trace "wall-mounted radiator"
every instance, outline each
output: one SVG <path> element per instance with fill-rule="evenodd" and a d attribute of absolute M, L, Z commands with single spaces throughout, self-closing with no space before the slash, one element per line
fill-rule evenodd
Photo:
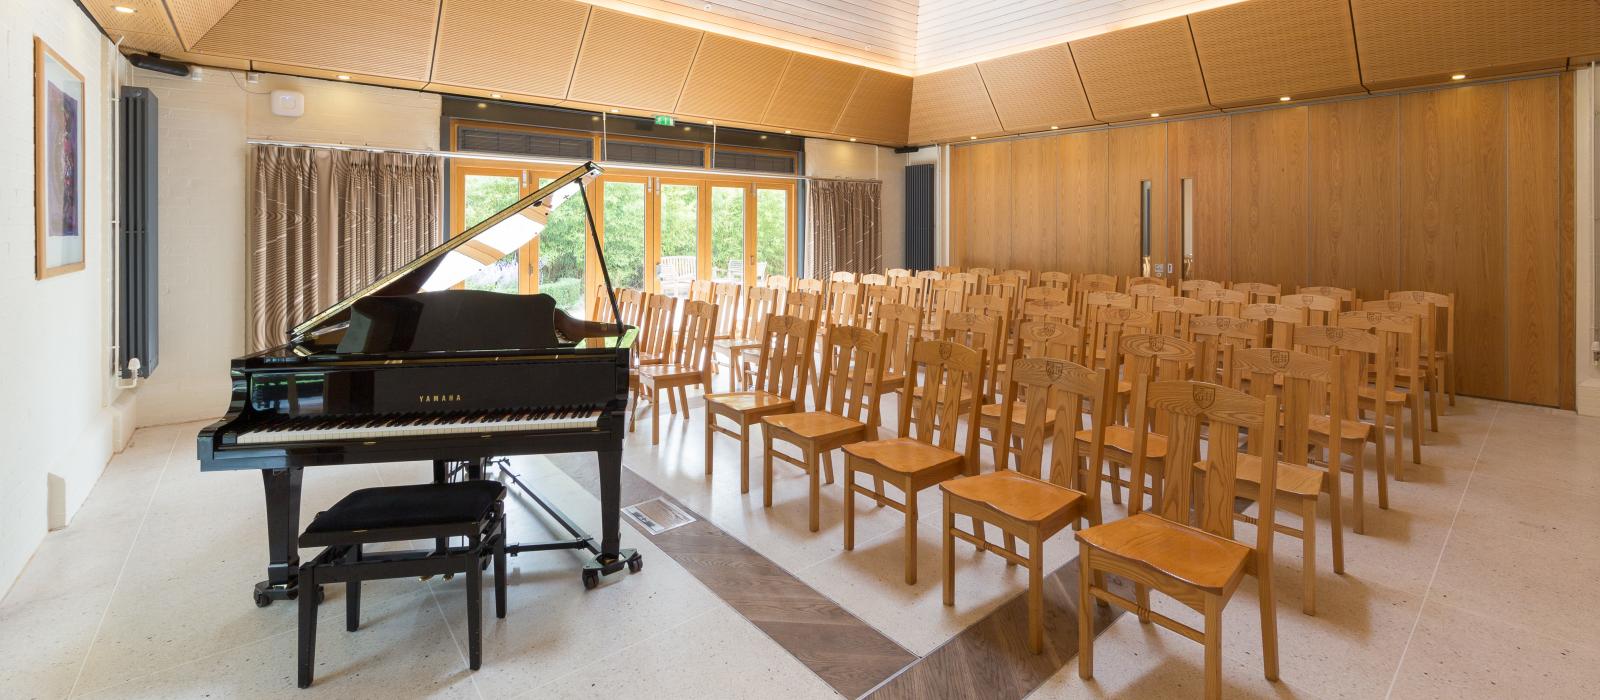
<path fill-rule="evenodd" d="M 120 267 L 117 280 L 119 295 L 118 364 L 122 378 L 149 377 L 158 364 L 158 161 L 157 157 L 158 107 L 156 96 L 149 89 L 124 86 L 120 90 L 119 177 L 121 196 L 119 215 L 120 227 Z M 137 360 L 137 370 L 130 369 L 133 360 Z"/>

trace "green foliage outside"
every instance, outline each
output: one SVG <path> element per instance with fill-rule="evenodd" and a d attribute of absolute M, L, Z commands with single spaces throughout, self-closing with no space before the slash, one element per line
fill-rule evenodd
<path fill-rule="evenodd" d="M 520 199 L 520 180 L 516 177 L 467 175 L 465 179 L 465 225 L 469 228 Z M 496 263 L 465 281 L 464 286 L 469 289 L 518 294 L 518 253 L 513 251 Z"/>
<path fill-rule="evenodd" d="M 642 183 L 612 182 L 603 186 L 604 226 L 603 239 L 605 243 L 604 253 L 613 288 L 644 289 L 645 187 Z"/>

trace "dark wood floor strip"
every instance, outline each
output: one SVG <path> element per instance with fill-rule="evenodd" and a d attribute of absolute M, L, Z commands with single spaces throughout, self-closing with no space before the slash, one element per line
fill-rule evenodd
<path fill-rule="evenodd" d="M 728 534 L 629 469 L 623 470 L 621 503 L 630 504 L 660 497 L 695 515 L 698 521 L 651 537 L 654 543 L 725 601 L 845 697 L 858 698 L 916 661 L 917 657 L 759 553 Z M 553 463 L 598 498 L 598 477 L 592 455 L 550 455 Z M 640 575 L 648 577 L 649 563 Z"/>

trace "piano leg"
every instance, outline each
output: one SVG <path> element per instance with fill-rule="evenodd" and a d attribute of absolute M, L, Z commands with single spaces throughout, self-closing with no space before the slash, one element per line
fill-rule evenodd
<path fill-rule="evenodd" d="M 626 566 L 633 574 L 642 569 L 642 557 L 633 549 L 620 549 L 620 486 L 622 463 L 622 452 L 618 450 L 598 452 L 601 504 L 602 533 L 600 551 L 583 569 L 583 580 L 586 588 L 593 588 L 598 585 L 599 576 L 618 572 Z"/>
<path fill-rule="evenodd" d="M 267 515 L 269 559 L 267 579 L 254 585 L 254 599 L 257 607 L 265 607 L 275 600 L 294 599 L 298 592 L 298 527 L 303 469 L 297 468 L 262 471 Z"/>

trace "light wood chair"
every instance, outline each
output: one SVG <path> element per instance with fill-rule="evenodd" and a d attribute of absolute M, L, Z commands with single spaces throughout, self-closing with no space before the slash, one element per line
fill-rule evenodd
<path fill-rule="evenodd" d="M 1050 301 L 1071 304 L 1071 295 L 1068 288 L 1042 284 L 1030 286 L 1024 290 L 1022 298 L 1023 303 L 1035 301 Z"/>
<path fill-rule="evenodd" d="M 1172 442 L 1166 462 L 1163 493 L 1150 511 L 1143 510 L 1140 498 L 1129 501 L 1129 517 L 1079 531 L 1079 676 L 1086 680 L 1093 678 L 1094 656 L 1093 602 L 1098 599 L 1135 613 L 1142 623 L 1154 622 L 1204 645 L 1204 694 L 1207 699 L 1221 698 L 1222 612 L 1247 574 L 1257 577 L 1264 676 L 1271 682 L 1279 678 L 1276 612 L 1272 580 L 1273 531 L 1258 527 L 1254 545 L 1233 539 L 1239 438 L 1246 430 L 1255 433 L 1262 461 L 1271 459 L 1276 437 L 1278 408 L 1275 395 L 1263 400 L 1224 386 L 1191 381 L 1153 383 L 1141 378 L 1136 389 L 1136 422 L 1143 426 L 1152 408 L 1165 412 L 1172 420 Z M 1204 615 L 1202 629 L 1196 629 L 1150 609 L 1149 594 L 1152 587 Z M 1275 512 L 1276 470 L 1264 470 L 1258 504 L 1262 512 Z M 1135 581 L 1135 600 L 1114 593 L 1099 582 L 1105 572 Z M 1195 479 L 1202 426 L 1210 433 L 1204 478 Z M 1147 465 L 1145 440 L 1136 445 L 1135 469 L 1142 472 Z"/>
<path fill-rule="evenodd" d="M 1089 320 L 1085 328 L 1088 341 L 1083 363 L 1097 369 L 1107 362 L 1115 362 L 1117 344 L 1121 334 L 1145 331 L 1155 331 L 1157 319 L 1153 313 L 1126 307 L 1100 307 L 1090 306 L 1091 312 L 1084 317 Z"/>
<path fill-rule="evenodd" d="M 823 281 L 811 278 L 802 278 L 794 281 L 793 291 L 814 293 L 820 296 L 823 294 L 825 286 Z"/>
<path fill-rule="evenodd" d="M 1127 294 L 1134 298 L 1135 307 L 1148 310 L 1152 308 L 1152 303 L 1156 299 L 1176 296 L 1173 289 L 1163 284 L 1150 283 L 1130 284 Z"/>
<path fill-rule="evenodd" d="M 1442 409 L 1440 402 L 1444 389 L 1443 374 L 1439 367 L 1440 356 L 1434 351 L 1440 342 L 1441 329 L 1437 317 L 1438 308 L 1427 302 L 1413 302 L 1407 299 L 1388 298 L 1383 300 L 1363 302 L 1362 310 L 1382 311 L 1408 314 L 1418 317 L 1417 349 L 1419 354 L 1418 365 L 1420 377 L 1411 375 L 1408 370 L 1399 370 L 1397 380 L 1408 387 L 1419 384 L 1427 390 L 1427 398 L 1424 403 L 1429 417 L 1430 431 L 1438 432 L 1438 417 Z"/>
<path fill-rule="evenodd" d="M 956 280 L 941 280 L 931 281 L 924 305 L 924 322 L 926 326 L 923 332 L 924 337 L 936 338 L 940 335 L 945 316 L 950 313 L 958 313 L 963 311 L 967 294 L 964 281 Z"/>
<path fill-rule="evenodd" d="M 855 273 L 847 271 L 836 271 L 830 274 L 829 279 L 829 283 L 838 282 L 842 282 L 854 284 L 858 281 Z"/>
<path fill-rule="evenodd" d="M 1016 278 L 1020 282 L 1023 287 L 1031 286 L 1033 276 L 1031 271 L 1022 269 L 1006 269 L 997 274 L 999 274 Z"/>
<path fill-rule="evenodd" d="M 921 397 L 900 402 L 899 437 L 844 445 L 846 457 L 843 474 L 845 490 L 844 550 L 854 549 L 855 495 L 860 494 L 905 513 L 904 569 L 906 584 L 916 584 L 918 492 L 948 479 L 977 473 L 976 430 L 969 430 L 962 445 L 957 442 L 959 418 L 965 413 L 968 425 L 976 425 L 979 404 L 975 400 L 964 412 L 957 401 L 937 402 L 936 397 L 976 393 L 985 369 L 981 352 L 949 341 L 919 341 L 913 348 L 906 382 L 914 387 L 907 395 Z M 856 482 L 855 474 L 862 473 L 900 490 L 904 501 L 898 502 Z"/>
<path fill-rule="evenodd" d="M 1197 316 L 1208 315 L 1210 305 L 1197 299 L 1180 296 L 1169 296 L 1152 298 L 1150 310 L 1156 315 L 1156 333 L 1186 340 L 1192 340 L 1191 320 Z"/>
<path fill-rule="evenodd" d="M 791 291 L 793 283 L 792 277 L 786 275 L 776 274 L 774 275 L 769 275 L 762 281 L 761 286 L 767 288 L 777 290 L 781 293 Z"/>
<path fill-rule="evenodd" d="M 1005 370 L 1005 361 L 1010 357 L 1012 348 L 1011 337 L 1015 326 L 1012 319 L 1013 307 L 1010 301 L 1003 297 L 992 295 L 974 295 L 965 299 L 965 311 L 980 314 L 998 322 L 999 337 L 995 339 L 995 346 L 987 360 L 990 370 L 990 380 L 987 385 L 993 395 L 1000 391 L 999 385 L 993 378 Z"/>
<path fill-rule="evenodd" d="M 672 360 L 676 337 L 674 325 L 678 302 L 676 298 L 663 294 L 652 294 L 645 297 L 639 334 L 637 338 L 629 379 L 629 388 L 633 396 L 634 411 L 639 408 L 642 396 L 639 390 L 640 382 L 638 368 L 645 366 L 662 364 Z M 668 393 L 669 401 L 675 412 L 677 403 L 675 395 Z M 636 431 L 636 420 L 629 419 L 629 431 Z"/>
<path fill-rule="evenodd" d="M 1201 381 L 1210 381 L 1230 386 L 1236 385 L 1233 354 L 1236 350 L 1259 347 L 1264 336 L 1259 322 L 1227 316 L 1207 315 L 1192 318 L 1190 327 L 1192 338 L 1199 346 L 1199 354 L 1194 378 Z"/>
<path fill-rule="evenodd" d="M 1084 342 L 1082 331 L 1074 326 L 1047 321 L 1023 322 L 1018 331 L 1018 356 L 1025 358 L 1050 358 L 1080 363 Z M 979 445 L 992 448 L 996 469 L 1008 468 L 1008 454 L 1019 453 L 1020 449 L 1016 444 L 1008 444 L 1000 439 L 1005 427 L 1001 424 L 1001 417 L 1008 409 L 1001 403 L 985 403 L 980 409 Z M 1026 406 L 1011 407 L 1015 419 L 1020 422 L 1028 416 Z M 1045 419 L 1047 427 L 1055 422 L 1054 408 Z M 1006 386 L 1006 375 L 1002 372 L 1000 379 L 1002 387 Z"/>
<path fill-rule="evenodd" d="M 1039 285 L 1068 291 L 1070 293 L 1072 286 L 1072 277 L 1069 273 L 1054 271 L 1040 272 L 1039 279 Z"/>
<path fill-rule="evenodd" d="M 908 364 L 908 357 L 913 345 L 919 338 L 919 330 L 921 326 L 921 309 L 905 304 L 886 304 L 879 305 L 875 316 L 867 327 L 885 336 L 886 352 L 882 379 L 874 387 L 876 396 L 880 397 L 885 394 L 900 391 L 903 387 Z"/>
<path fill-rule="evenodd" d="M 889 268 L 884 275 L 892 281 L 897 278 L 909 278 L 913 277 L 912 271 L 906 268 Z"/>
<path fill-rule="evenodd" d="M 659 404 L 660 392 L 665 389 L 671 396 L 674 392 L 686 418 L 689 413 L 687 387 L 700 386 L 703 392 L 711 387 L 711 346 L 719 309 L 710 302 L 685 302 L 678 343 L 671 362 L 641 366 L 638 371 L 639 381 L 639 395 L 649 397 L 651 402 L 652 445 L 658 444 L 660 428 Z"/>
<path fill-rule="evenodd" d="M 745 374 L 740 366 L 739 358 L 747 350 L 759 350 L 764 335 L 761 325 L 768 316 L 778 312 L 777 301 L 779 290 L 765 287 L 751 287 L 746 292 L 745 302 L 742 311 L 730 337 L 716 340 L 713 344 L 713 369 L 719 366 L 727 366 L 732 376 L 732 386 L 735 390 L 742 389 L 745 383 Z"/>
<path fill-rule="evenodd" d="M 1008 444 L 1014 434 L 1020 439 L 1018 468 L 1014 472 L 1002 464 L 990 473 L 945 481 L 939 485 L 943 493 L 943 532 L 942 555 L 943 601 L 946 606 L 955 605 L 954 546 L 958 538 L 1028 569 L 1028 646 L 1034 654 L 1042 653 L 1044 606 L 1044 542 L 1069 525 L 1101 525 L 1099 470 L 1103 445 L 1106 373 L 1061 359 L 1025 358 L 1017 360 L 1007 380 L 999 441 Z M 1075 436 L 1084 429 L 1082 406 L 1087 402 L 1090 407 L 1092 437 L 1085 451 Z M 984 534 L 985 524 L 999 528 L 1004 535 L 1004 547 L 992 548 Z M 956 527 L 956 515 L 970 517 L 974 529 L 970 533 Z M 1044 474 L 1043 457 L 1047 441 L 1051 447 L 1050 473 Z M 1015 543 L 1020 539 L 1026 546 L 1026 555 L 1019 551 Z"/>
<path fill-rule="evenodd" d="M 615 290 L 617 305 L 621 312 L 622 323 L 642 329 L 644 308 L 649 295 L 641 290 L 625 287 Z M 592 296 L 590 319 L 603 323 L 616 321 L 609 298 L 606 293 L 604 285 L 597 285 Z"/>
<path fill-rule="evenodd" d="M 1378 359 L 1372 384 L 1363 383 L 1357 392 L 1362 406 L 1372 408 L 1383 420 L 1388 412 L 1377 407 L 1379 403 L 1394 410 L 1393 475 L 1396 480 L 1404 481 L 1404 464 L 1402 458 L 1402 442 L 1404 431 L 1404 412 L 1410 411 L 1412 431 L 1412 462 L 1421 465 L 1423 405 L 1420 384 L 1414 384 L 1402 391 L 1397 380 L 1400 375 L 1420 376 L 1418 345 L 1420 319 L 1411 314 L 1365 310 L 1341 313 L 1339 320 L 1340 327 L 1373 332 L 1384 342 L 1384 348 Z M 1387 426 L 1379 422 L 1380 435 Z"/>
<path fill-rule="evenodd" d="M 940 340 L 955 342 L 979 352 L 983 359 L 983 370 L 977 382 L 966 387 L 958 400 L 963 409 L 971 402 L 983 403 L 993 392 L 995 378 L 992 368 L 996 361 L 1005 351 L 1005 332 L 1000 318 L 976 312 L 947 313 L 940 335 Z M 942 404 L 950 397 L 941 394 L 936 400 Z M 921 399 L 921 393 L 912 393 L 913 398 Z M 924 388 L 920 384 L 914 392 L 921 392 Z"/>
<path fill-rule="evenodd" d="M 833 483 L 831 452 L 842 446 L 874 438 L 879 424 L 879 401 L 870 388 L 882 382 L 885 340 L 882 334 L 854 326 L 832 326 L 828 331 L 824 352 L 823 372 L 820 381 L 824 398 L 819 404 L 819 410 L 763 417 L 763 458 L 764 507 L 772 507 L 773 460 L 778 459 L 806 470 L 809 480 L 809 530 L 819 531 L 820 471 L 826 469 L 826 483 Z M 802 456 L 797 459 L 774 449 L 777 442 L 789 443 L 800 450 Z"/>
<path fill-rule="evenodd" d="M 1379 431 L 1374 426 L 1359 419 L 1357 389 L 1364 381 L 1368 359 L 1382 353 L 1382 343 L 1376 335 L 1351 329 L 1322 325 L 1311 325 L 1295 329 L 1295 349 L 1334 362 L 1336 388 L 1323 405 L 1313 405 L 1313 412 L 1308 421 L 1311 443 L 1328 451 L 1327 462 L 1331 479 L 1336 464 L 1343 466 L 1333 451 L 1353 457 L 1352 479 L 1353 529 L 1358 534 L 1364 533 L 1365 487 L 1365 444 L 1370 441 L 1377 442 L 1376 469 L 1381 505 L 1387 509 L 1387 481 L 1386 454 Z M 1334 423 L 1341 426 L 1338 438 L 1330 438 Z M 1384 422 L 1380 414 L 1377 424 Z"/>
<path fill-rule="evenodd" d="M 1132 294 L 1135 287 L 1145 285 L 1152 285 L 1166 287 L 1166 280 L 1160 277 L 1146 276 L 1135 276 L 1127 279 L 1123 288 L 1126 293 Z"/>
<path fill-rule="evenodd" d="M 854 323 L 863 327 L 874 328 L 880 305 L 885 304 L 904 304 L 903 295 L 904 288 L 885 285 L 875 285 L 863 284 L 859 287 L 860 295 L 857 305 L 857 313 Z"/>
<path fill-rule="evenodd" d="M 814 321 L 801 317 L 772 315 L 761 321 L 757 340 L 758 360 L 753 389 L 749 390 L 706 395 L 705 448 L 705 473 L 709 478 L 713 472 L 713 433 L 721 433 L 738 439 L 740 451 L 740 493 L 749 492 L 749 466 L 750 428 L 767 416 L 791 413 L 801 408 L 815 338 Z M 719 415 L 737 424 L 737 431 L 719 424 Z"/>
<path fill-rule="evenodd" d="M 1337 299 L 1341 304 L 1341 311 L 1353 310 L 1354 305 L 1357 301 L 1358 295 L 1354 289 L 1322 285 L 1302 286 L 1296 288 L 1296 294 L 1310 294 Z"/>
<path fill-rule="evenodd" d="M 1128 489 L 1132 494 L 1136 486 L 1140 493 L 1158 493 L 1161 486 L 1158 482 L 1145 483 L 1135 480 L 1132 465 L 1134 443 L 1140 438 L 1132 430 L 1132 394 L 1138 378 L 1157 380 L 1190 380 L 1199 353 L 1197 344 L 1163 335 L 1137 331 L 1146 329 L 1132 328 L 1110 340 L 1119 351 L 1120 359 L 1107 365 L 1113 393 L 1108 405 L 1113 419 L 1126 422 L 1107 426 L 1107 463 L 1106 478 L 1111 484 L 1114 502 L 1120 503 L 1120 489 Z M 1159 460 L 1165 456 L 1168 426 L 1164 416 L 1157 414 L 1149 425 L 1150 459 Z M 1129 476 L 1124 480 L 1121 471 L 1122 466 L 1129 467 Z"/>
<path fill-rule="evenodd" d="M 822 323 L 832 325 L 853 325 L 856 321 L 860 296 L 860 285 L 854 282 L 838 280 L 831 283 L 826 292 Z"/>
<path fill-rule="evenodd" d="M 1293 330 L 1297 327 L 1307 325 L 1308 313 L 1306 309 L 1274 303 L 1253 303 L 1245 306 L 1240 312 L 1240 319 L 1259 322 L 1261 329 L 1268 336 L 1258 341 L 1263 344 L 1270 342 L 1271 348 L 1288 349 L 1292 347 Z"/>
<path fill-rule="evenodd" d="M 1432 346 L 1433 360 L 1438 369 L 1448 396 L 1448 403 L 1453 407 L 1456 403 L 1456 372 L 1454 358 L 1456 327 L 1456 293 L 1444 294 L 1425 291 L 1401 291 L 1388 293 L 1388 298 L 1431 305 L 1435 311 L 1435 325 L 1434 336 L 1436 340 Z"/>
<path fill-rule="evenodd" d="M 1179 283 L 1179 290 L 1181 295 L 1186 297 L 1197 298 L 1200 292 L 1207 289 L 1219 289 L 1224 288 L 1223 284 L 1215 281 L 1200 279 L 1188 279 Z"/>
<path fill-rule="evenodd" d="M 961 272 L 961 268 L 957 266 L 940 265 L 936 265 L 934 271 L 944 275 Z"/>
<path fill-rule="evenodd" d="M 703 301 L 708 302 L 712 301 L 714 286 L 713 280 L 694 279 L 690 281 L 689 290 L 689 301 Z"/>
<path fill-rule="evenodd" d="M 979 293 L 982 288 L 979 282 L 980 279 L 976 273 L 970 272 L 953 272 L 945 275 L 944 279 L 945 283 L 959 284 L 963 294 L 970 295 Z"/>
<path fill-rule="evenodd" d="M 1116 293 L 1118 288 L 1116 276 L 1097 274 L 1084 274 L 1077 279 L 1073 288 L 1074 303 L 1077 308 L 1078 317 L 1083 318 L 1087 298 L 1090 294 L 1099 293 Z"/>
<path fill-rule="evenodd" d="M 1278 521 L 1275 513 L 1262 510 L 1254 517 L 1241 513 L 1235 517 L 1258 526 L 1265 519 L 1278 532 L 1301 539 L 1303 548 L 1302 581 L 1303 585 L 1302 611 L 1309 616 L 1316 614 L 1316 527 L 1318 502 L 1325 493 L 1330 501 L 1331 566 L 1336 574 L 1344 573 L 1341 477 L 1342 451 L 1332 450 L 1328 473 L 1310 466 L 1309 451 L 1311 436 L 1309 426 L 1313 402 L 1326 402 L 1331 387 L 1335 404 L 1342 401 L 1333 361 L 1286 349 L 1255 348 L 1240 351 L 1233 355 L 1239 377 L 1249 379 L 1249 393 L 1260 398 L 1276 393 L 1281 409 L 1280 446 L 1265 446 L 1275 459 L 1279 509 L 1299 514 L 1302 524 L 1297 528 Z M 1257 501 L 1264 467 L 1262 459 L 1254 454 L 1239 455 L 1236 474 L 1239 496 Z M 1251 445 L 1251 452 L 1259 453 L 1257 445 Z"/>
<path fill-rule="evenodd" d="M 1275 284 L 1255 282 L 1235 282 L 1229 288 L 1246 293 L 1249 297 L 1249 303 L 1276 303 L 1281 293 L 1281 287 Z"/>
<path fill-rule="evenodd" d="M 891 277 L 891 286 L 900 292 L 901 303 L 916 305 L 920 307 L 923 303 L 926 292 L 926 286 L 925 281 L 914 277 Z"/>
<path fill-rule="evenodd" d="M 1304 310 L 1306 315 L 1306 323 L 1310 325 L 1332 325 L 1336 323 L 1338 314 L 1344 309 L 1340 300 L 1334 297 L 1320 295 L 1309 293 L 1283 294 L 1279 299 L 1279 304 L 1286 307 Z"/>
<path fill-rule="evenodd" d="M 1244 306 L 1250 303 L 1250 295 L 1242 290 L 1238 290 L 1216 287 L 1199 289 L 1195 294 L 1195 298 L 1208 303 L 1210 307 L 1210 315 L 1216 315 L 1237 317 Z"/>
<path fill-rule="evenodd" d="M 884 286 L 888 284 L 888 280 L 887 275 L 875 273 L 866 273 L 859 276 L 859 284 L 866 286 Z"/>
<path fill-rule="evenodd" d="M 718 321 L 714 337 L 716 339 L 728 339 L 736 337 L 741 330 L 740 321 L 740 312 L 744 294 L 744 286 L 733 282 L 714 282 L 710 301 L 718 307 Z"/>

